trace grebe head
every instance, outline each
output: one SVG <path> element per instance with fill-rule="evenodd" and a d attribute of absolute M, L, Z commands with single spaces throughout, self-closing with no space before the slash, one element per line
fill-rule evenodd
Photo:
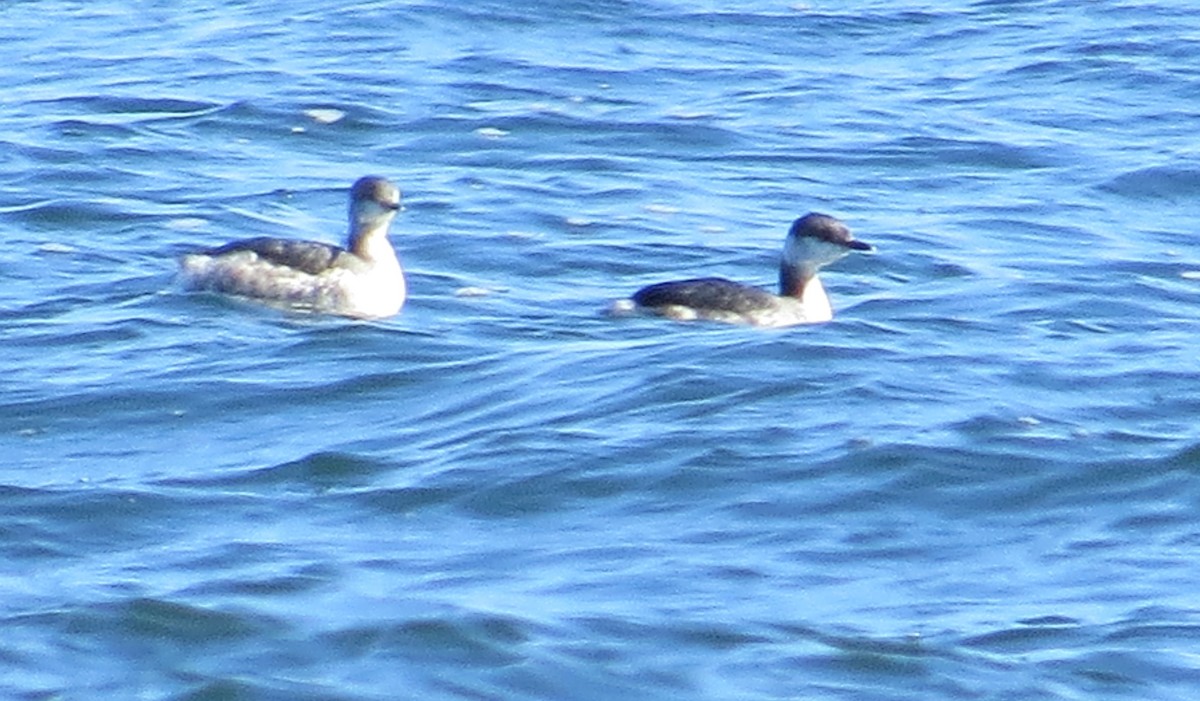
<path fill-rule="evenodd" d="M 805 215 L 794 222 L 786 240 L 783 257 L 783 266 L 800 271 L 807 277 L 814 275 L 819 268 L 843 257 L 853 250 L 872 251 L 874 247 L 864 242 L 854 239 L 849 229 L 839 220 L 831 216 L 814 212 Z"/>
<path fill-rule="evenodd" d="M 365 230 L 385 229 L 400 208 L 401 197 L 399 189 L 385 178 L 374 176 L 366 176 L 361 178 L 353 185 L 350 193 L 349 218 L 352 232 L 361 232 Z"/>

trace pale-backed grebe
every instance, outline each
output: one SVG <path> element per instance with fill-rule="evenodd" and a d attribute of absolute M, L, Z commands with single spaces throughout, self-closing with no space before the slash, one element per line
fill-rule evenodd
<path fill-rule="evenodd" d="M 719 278 L 705 278 L 659 283 L 642 288 L 629 299 L 618 302 L 611 310 L 617 314 L 645 312 L 680 320 L 701 319 L 770 327 L 830 321 L 833 315 L 828 298 L 817 273 L 820 268 L 843 257 L 853 250 L 873 250 L 869 244 L 854 239 L 846 226 L 834 217 L 817 213 L 810 213 L 794 221 L 786 240 L 780 268 L 780 292 L 778 296 L 762 289 Z"/>
<path fill-rule="evenodd" d="M 233 242 L 217 248 L 184 256 L 180 261 L 182 281 L 190 289 L 214 291 L 314 311 L 355 317 L 374 318 L 394 315 L 401 309 L 406 297 L 406 283 L 398 258 L 388 238 L 389 225 L 400 207 L 400 190 L 383 177 L 367 176 L 358 180 L 350 190 L 348 246 L 344 248 L 326 243 L 262 237 Z"/>

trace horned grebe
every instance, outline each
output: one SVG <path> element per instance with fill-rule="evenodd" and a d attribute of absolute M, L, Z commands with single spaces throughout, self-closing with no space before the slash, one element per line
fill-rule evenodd
<path fill-rule="evenodd" d="M 214 291 L 313 311 L 367 318 L 389 317 L 400 310 L 406 298 L 406 285 L 402 269 L 388 237 L 389 225 L 400 207 L 400 190 L 383 177 L 367 176 L 358 180 L 350 190 L 348 247 L 344 248 L 326 243 L 261 237 L 229 243 L 217 248 L 184 256 L 180 261 L 182 281 L 190 289 Z"/>
<path fill-rule="evenodd" d="M 845 256 L 852 250 L 873 251 L 872 245 L 854 239 L 846 226 L 834 217 L 817 213 L 810 213 L 794 221 L 786 240 L 780 267 L 780 295 L 772 294 L 762 289 L 719 278 L 705 278 L 659 283 L 642 288 L 629 299 L 616 303 L 612 311 L 617 314 L 647 312 L 678 320 L 701 319 L 768 327 L 777 327 L 829 321 L 833 315 L 828 298 L 817 273 L 820 268 Z"/>

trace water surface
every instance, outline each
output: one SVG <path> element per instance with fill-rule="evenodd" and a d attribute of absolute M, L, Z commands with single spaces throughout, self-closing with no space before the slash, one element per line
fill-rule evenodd
<path fill-rule="evenodd" d="M 1198 688 L 1199 400 L 1194 347 L 1200 272 L 1193 232 L 1200 208 L 1195 109 L 1200 93 L 1200 19 L 1168 2 L 783 3 L 593 2 L 140 4 L 104 1 L 11 3 L 0 10 L 0 236 L 1 389 L 0 548 L 2 693 L 15 698 L 292 699 L 913 699 L 1193 699 Z M 349 183 L 369 172 L 400 184 L 407 203 L 394 231 L 413 295 L 401 316 L 372 323 L 303 316 L 180 291 L 173 281 L 175 255 L 255 234 L 339 240 Z M 841 260 L 824 277 L 838 316 L 831 324 L 777 331 L 603 317 L 605 305 L 652 281 L 712 274 L 769 286 L 789 222 L 811 209 L 839 216 L 879 252 Z"/>

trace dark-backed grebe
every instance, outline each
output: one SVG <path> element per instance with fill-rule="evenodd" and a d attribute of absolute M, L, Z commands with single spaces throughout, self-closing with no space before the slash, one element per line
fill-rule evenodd
<path fill-rule="evenodd" d="M 846 226 L 834 217 L 817 213 L 810 213 L 794 221 L 786 240 L 780 268 L 780 293 L 776 295 L 759 288 L 719 278 L 703 278 L 659 283 L 642 288 L 629 299 L 617 302 L 611 310 L 618 315 L 642 312 L 656 314 L 678 320 L 701 319 L 768 327 L 777 327 L 829 321 L 833 315 L 829 300 L 817 273 L 820 268 L 843 257 L 853 250 L 873 250 L 869 244 L 854 239 Z"/>
<path fill-rule="evenodd" d="M 398 313 L 406 299 L 406 283 L 398 258 L 388 238 L 389 225 L 400 207 L 400 190 L 383 177 L 367 176 L 358 180 L 350 190 L 348 246 L 344 248 L 326 243 L 262 237 L 233 242 L 217 248 L 184 256 L 180 261 L 183 284 L 190 289 L 214 291 L 313 311 L 365 318 L 387 317 Z"/>

